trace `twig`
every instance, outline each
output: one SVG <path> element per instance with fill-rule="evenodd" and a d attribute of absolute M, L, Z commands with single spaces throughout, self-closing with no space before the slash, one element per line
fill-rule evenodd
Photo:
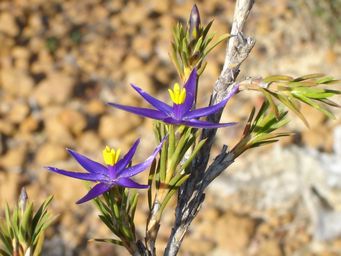
<path fill-rule="evenodd" d="M 224 146 L 221 153 L 217 156 L 211 165 L 207 168 L 208 161 L 210 156 L 210 152 L 216 133 L 216 129 L 205 129 L 202 134 L 202 139 L 207 139 L 205 144 L 193 162 L 191 175 L 188 180 L 180 189 L 178 195 L 178 202 L 175 215 L 175 221 L 164 255 L 169 256 L 174 256 L 178 253 L 180 246 L 190 224 L 198 212 L 205 197 L 204 191 L 211 182 L 224 170 L 233 162 L 234 158 L 233 154 L 227 151 L 227 147 Z M 211 98 L 210 105 L 216 104 L 225 98 L 229 90 L 234 83 L 239 73 L 239 68 L 243 61 L 247 58 L 255 43 L 254 39 L 250 37 L 245 37 L 242 32 L 246 20 L 255 0 L 237 0 L 234 14 L 234 18 L 231 31 L 231 35 L 237 35 L 228 41 L 226 55 L 223 69 L 218 79 L 215 84 Z M 215 122 L 220 122 L 222 111 L 208 117 L 208 121 Z"/>

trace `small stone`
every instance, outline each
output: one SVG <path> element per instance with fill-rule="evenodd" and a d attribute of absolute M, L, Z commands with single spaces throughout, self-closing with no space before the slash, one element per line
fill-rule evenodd
<path fill-rule="evenodd" d="M 20 127 L 20 131 L 24 133 L 31 133 L 35 131 L 39 128 L 39 120 L 36 118 L 32 116 L 30 116 L 21 122 Z"/>
<path fill-rule="evenodd" d="M 244 217 L 240 217 L 230 213 L 226 213 L 226 214 L 222 216 L 217 220 L 216 225 L 215 239 L 217 242 L 219 247 L 226 249 L 230 253 L 234 254 L 243 252 L 246 248 L 250 240 L 250 236 L 252 235 L 255 225 L 254 221 L 248 218 Z"/>
<path fill-rule="evenodd" d="M 10 13 L 12 12 L 2 12 L 0 15 L 0 32 L 7 34 L 12 37 L 16 36 L 19 32 L 19 29 L 17 25 L 15 20 L 15 16 Z"/>
<path fill-rule="evenodd" d="M 136 56 L 131 54 L 126 57 L 124 62 L 123 65 L 123 69 L 128 72 L 133 71 L 135 71 L 137 69 L 141 69 L 142 66 L 143 68 L 143 62 Z"/>
<path fill-rule="evenodd" d="M 149 1 L 150 8 L 154 11 L 160 13 L 167 13 L 169 10 L 170 6 L 170 2 L 167 0 L 159 1 L 161 0 L 153 0 Z"/>
<path fill-rule="evenodd" d="M 32 90 L 34 83 L 33 79 L 32 79 L 26 71 L 19 69 L 3 69 L 1 72 L 0 77 L 1 83 L 4 90 L 11 95 L 16 96 L 29 96 Z"/>
<path fill-rule="evenodd" d="M 106 109 L 106 108 L 105 104 L 101 101 L 96 99 L 92 99 L 86 104 L 85 108 L 87 113 L 94 115 L 99 115 L 104 113 Z"/>
<path fill-rule="evenodd" d="M 82 150 L 90 152 L 95 152 L 99 149 L 101 148 L 102 144 L 100 139 L 96 133 L 92 131 L 88 131 L 82 134 L 81 135 L 77 144 Z"/>
<path fill-rule="evenodd" d="M 152 80 L 151 79 L 143 70 L 133 70 L 135 71 L 128 72 L 126 76 L 126 84 L 133 84 L 143 88 L 143 90 L 148 92 L 149 93 L 153 93 L 153 91 L 155 91 Z"/>
<path fill-rule="evenodd" d="M 1 133 L 8 136 L 12 136 L 15 132 L 14 124 L 13 124 L 9 122 L 0 122 L 0 133 Z"/>
<path fill-rule="evenodd" d="M 6 169 L 11 169 L 20 170 L 22 167 L 25 161 L 27 154 L 27 147 L 24 145 L 20 145 L 18 146 L 13 148 L 8 151 L 4 156 L 0 158 L 0 166 L 1 166 Z"/>
<path fill-rule="evenodd" d="M 141 119 L 133 114 L 129 114 L 131 116 L 127 117 L 128 114 L 124 112 L 122 111 L 117 111 L 116 110 L 115 115 L 106 115 L 102 117 L 101 116 L 99 127 L 99 134 L 102 138 L 106 140 L 108 139 L 119 138 L 122 136 L 126 135 L 129 131 L 134 129 L 135 128 L 141 123 Z"/>
<path fill-rule="evenodd" d="M 137 25 L 142 23 L 146 18 L 148 13 L 148 9 L 142 4 L 143 5 L 137 5 L 136 3 L 132 2 L 128 2 L 124 9 L 121 9 L 121 18 L 123 21 L 124 22 L 131 27 L 133 26 L 131 25 Z M 122 29 L 124 28 L 123 26 Z"/>
<path fill-rule="evenodd" d="M 8 115 L 5 117 L 9 118 L 7 119 L 13 123 L 19 123 L 23 121 L 28 114 L 30 110 L 28 105 L 24 103 L 16 103 L 10 111 Z"/>
<path fill-rule="evenodd" d="M 35 161 L 36 159 L 37 164 L 42 165 L 50 164 L 54 163 L 58 161 L 65 160 L 67 156 L 67 152 L 64 147 L 58 144 L 53 143 L 49 143 L 41 146 L 38 150 L 36 154 Z"/>
<path fill-rule="evenodd" d="M 279 256 L 283 255 L 277 241 L 273 240 L 269 240 L 262 242 L 259 246 L 259 248 L 256 254 L 254 255 L 259 256 Z"/>
<path fill-rule="evenodd" d="M 22 174 L 20 174 L 16 172 L 0 172 L 0 202 L 6 202 L 10 205 L 11 205 L 17 201 L 17 195 L 21 181 L 20 176 Z"/>
<path fill-rule="evenodd" d="M 85 117 L 79 112 L 75 110 L 71 109 L 64 109 L 59 115 L 58 117 L 62 124 L 66 127 L 74 134 L 79 135 L 85 128 L 87 124 Z"/>
<path fill-rule="evenodd" d="M 183 252 L 186 252 L 186 254 L 198 255 L 206 256 L 204 255 L 209 255 L 209 254 L 213 249 L 215 245 L 214 242 L 211 241 L 207 239 L 192 238 L 190 235 L 189 237 L 185 237 L 184 242 L 183 240 L 182 248 Z"/>
<path fill-rule="evenodd" d="M 148 37 L 148 35 L 144 35 L 146 36 L 136 36 L 133 40 L 132 45 L 133 43 L 133 48 L 138 56 L 144 59 L 146 59 L 150 57 L 152 53 L 153 49 L 153 45 L 152 43 Z"/>
<path fill-rule="evenodd" d="M 56 117 L 53 117 L 46 120 L 45 121 L 45 125 L 47 137 L 48 137 L 49 141 L 54 142 L 58 144 L 65 145 L 70 145 L 70 144 L 73 140 L 73 139 L 69 131 L 65 125 Z"/>
<path fill-rule="evenodd" d="M 33 94 L 34 99 L 36 100 L 38 104 L 42 106 L 46 106 L 52 103 L 62 104 L 66 102 L 72 94 L 74 85 L 74 82 L 72 78 L 62 73 L 53 73 L 46 79 L 39 83 L 36 89 Z"/>

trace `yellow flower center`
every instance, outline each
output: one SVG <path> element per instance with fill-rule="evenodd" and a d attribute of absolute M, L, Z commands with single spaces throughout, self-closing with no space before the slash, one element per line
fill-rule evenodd
<path fill-rule="evenodd" d="M 170 96 L 170 97 L 173 102 L 174 103 L 178 105 L 184 103 L 186 96 L 186 89 L 184 88 L 180 88 L 180 85 L 177 83 L 175 83 L 173 89 L 168 89 Z"/>
<path fill-rule="evenodd" d="M 102 150 L 103 157 L 105 164 L 113 166 L 115 164 L 116 164 L 119 158 L 121 150 L 119 149 L 116 150 L 116 151 L 108 146 L 107 145 L 103 151 Z"/>

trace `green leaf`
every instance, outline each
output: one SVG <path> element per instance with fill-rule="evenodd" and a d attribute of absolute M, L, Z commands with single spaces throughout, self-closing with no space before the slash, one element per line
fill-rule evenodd
<path fill-rule="evenodd" d="M 222 34 L 214 44 L 213 42 L 213 45 L 206 49 L 205 50 L 203 54 L 203 56 L 207 56 L 215 47 L 223 41 L 230 37 L 230 35 L 228 34 L 223 34 L 223 36 Z"/>
<path fill-rule="evenodd" d="M 202 34 L 204 38 L 205 38 L 209 31 L 214 21 L 215 20 L 211 20 L 205 27 L 203 30 Z"/>
<path fill-rule="evenodd" d="M 338 82 L 338 80 L 334 80 L 334 78 L 330 76 L 327 76 L 323 77 L 317 80 L 316 82 L 319 84 L 326 84 L 336 82 Z"/>
<path fill-rule="evenodd" d="M 207 139 L 203 139 L 205 140 L 201 140 L 196 146 L 190 156 L 184 163 L 181 168 L 184 170 L 186 170 L 186 168 L 190 165 L 197 154 L 202 147 L 205 143 Z"/>
<path fill-rule="evenodd" d="M 261 87 L 259 87 L 259 89 L 264 95 L 269 103 L 271 108 L 277 119 L 279 118 L 279 112 L 277 106 L 274 102 L 272 98 L 271 94 L 268 90 Z"/>
<path fill-rule="evenodd" d="M 318 73 L 314 74 L 310 74 L 299 77 L 294 79 L 293 81 L 296 82 L 307 80 L 312 79 L 316 79 L 324 76 L 325 75 L 321 73 Z"/>
<path fill-rule="evenodd" d="M 160 212 L 162 213 L 167 204 L 179 187 L 188 179 L 190 175 L 188 174 L 184 175 L 179 175 L 175 177 L 170 181 L 169 186 L 171 186 L 171 187 L 168 192 L 166 196 L 162 202 L 160 208 Z"/>
<path fill-rule="evenodd" d="M 325 108 L 324 108 L 317 103 L 310 99 L 302 95 L 295 95 L 295 97 L 296 97 L 305 103 L 309 105 L 323 113 L 329 117 L 329 118 L 334 119 L 335 119 L 335 117 L 332 112 Z"/>
<path fill-rule="evenodd" d="M 307 127 L 309 127 L 309 125 L 307 121 L 303 115 L 300 111 L 298 106 L 291 100 L 293 99 L 291 99 L 286 96 L 280 94 L 276 94 L 276 96 L 278 99 L 279 100 L 292 111 L 302 120 Z"/>
<path fill-rule="evenodd" d="M 286 81 L 291 81 L 293 78 L 289 76 L 281 75 L 271 75 L 273 76 L 269 76 L 263 79 L 264 82 L 266 83 L 270 83 L 282 81 L 288 82 Z"/>
<path fill-rule="evenodd" d="M 106 243 L 110 243 L 121 246 L 124 246 L 123 242 L 119 240 L 115 239 L 103 239 L 98 238 L 89 240 L 90 241 L 92 241 Z"/>

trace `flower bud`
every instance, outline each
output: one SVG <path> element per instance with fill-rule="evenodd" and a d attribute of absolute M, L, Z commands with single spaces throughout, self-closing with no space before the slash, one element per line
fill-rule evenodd
<path fill-rule="evenodd" d="M 22 187 L 21 192 L 19 198 L 19 203 L 18 201 L 19 208 L 22 214 L 23 212 L 24 214 L 25 208 L 26 210 L 26 205 L 28 198 L 28 196 L 26 192 L 25 187 Z"/>
<path fill-rule="evenodd" d="M 197 6 L 195 4 L 192 8 L 189 20 L 189 27 L 190 37 L 196 39 L 198 36 L 199 29 L 200 25 L 201 24 L 199 11 Z"/>

